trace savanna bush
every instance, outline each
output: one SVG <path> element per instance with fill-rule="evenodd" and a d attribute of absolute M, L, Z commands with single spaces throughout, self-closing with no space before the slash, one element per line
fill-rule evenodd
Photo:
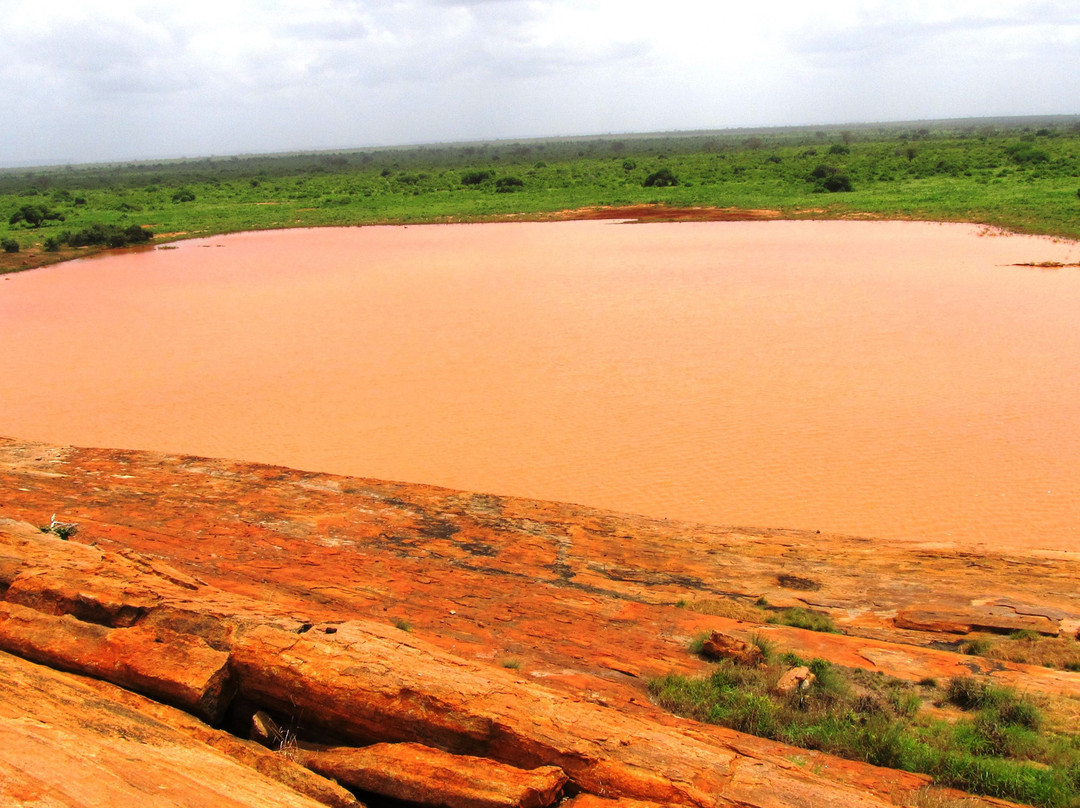
<path fill-rule="evenodd" d="M 643 187 L 666 187 L 675 186 L 679 184 L 678 180 L 671 170 L 667 168 L 661 168 L 647 176 L 643 183 Z"/>
<path fill-rule="evenodd" d="M 849 177 L 839 168 L 825 164 L 821 164 L 812 171 L 808 179 L 814 184 L 814 191 L 832 193 L 853 191 L 853 186 Z"/>
<path fill-rule="evenodd" d="M 59 212 L 40 205 L 24 204 L 12 214 L 8 224 L 13 225 L 24 222 L 31 227 L 39 227 L 47 221 L 63 221 L 64 217 Z"/>
<path fill-rule="evenodd" d="M 152 231 L 137 225 L 133 225 L 123 228 L 116 225 L 94 224 L 67 237 L 67 242 L 73 247 L 91 246 L 124 247 L 133 244 L 145 243 L 151 239 L 153 235 Z"/>
<path fill-rule="evenodd" d="M 478 170 L 466 172 L 461 176 L 461 185 L 472 186 L 479 185 L 490 179 L 493 175 L 493 172 L 488 170 Z"/>

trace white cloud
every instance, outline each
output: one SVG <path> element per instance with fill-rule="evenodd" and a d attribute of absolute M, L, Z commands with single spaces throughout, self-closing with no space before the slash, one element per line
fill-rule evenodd
<path fill-rule="evenodd" d="M 766 5 L 686 1 L 665 6 L 598 0 L 195 0 L 180 4 L 154 0 L 56 0 L 44 5 L 23 0 L 0 0 L 4 23 L 0 53 L 0 104 L 19 113 L 0 118 L 0 163 L 29 160 L 88 159 L 346 146 L 471 138 L 986 114 L 1073 112 L 1080 88 L 1074 68 L 1080 61 L 1080 8 L 1073 2 L 835 0 L 827 5 L 778 0 Z"/>

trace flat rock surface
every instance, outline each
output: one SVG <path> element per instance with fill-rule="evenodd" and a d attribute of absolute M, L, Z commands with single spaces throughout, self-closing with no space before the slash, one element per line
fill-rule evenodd
<path fill-rule="evenodd" d="M 0 517 L 31 523 L 0 525 L 0 588 L 8 604 L 70 622 L 89 634 L 124 632 L 203 649 L 207 661 L 226 654 L 243 700 L 302 719 L 320 734 L 336 733 L 350 744 L 417 742 L 522 768 L 558 765 L 587 798 L 701 805 L 874 805 L 899 803 L 928 783 L 921 777 L 848 762 L 676 718 L 651 704 L 644 684 L 651 675 L 704 672 L 708 664 L 686 651 L 692 637 L 718 630 L 743 639 L 760 632 L 786 650 L 914 680 L 976 672 L 1037 692 L 1077 697 L 1080 674 L 962 656 L 937 645 L 954 642 L 965 615 L 998 621 L 1033 620 L 1048 634 L 1065 634 L 1080 624 L 1080 555 L 1071 553 L 973 553 L 970 549 L 788 531 L 716 527 L 642 518 L 573 506 L 177 455 L 50 446 L 0 439 Z M 847 633 L 830 635 L 761 623 L 758 598 L 776 606 L 801 606 L 828 613 Z M 80 526 L 71 541 L 30 535 L 53 516 Z M 181 676 L 165 671 L 161 684 L 120 683 L 166 702 Z"/>
<path fill-rule="evenodd" d="M 149 808 L 263 808 L 270 805 L 294 808 L 315 808 L 328 803 L 310 798 L 207 744 L 194 739 L 148 711 L 141 710 L 117 688 L 53 670 L 0 652 L 0 805 L 105 807 L 126 806 Z M 326 794 L 337 791 L 326 782 Z"/>
<path fill-rule="evenodd" d="M 342 747 L 313 750 L 300 748 L 296 750 L 295 759 L 311 769 L 352 787 L 397 799 L 450 808 L 546 808 L 558 800 L 567 779 L 560 768 L 549 766 L 526 770 L 500 763 L 487 758 L 452 754 L 420 744 L 406 743 L 394 744 L 380 743 L 361 748 Z"/>

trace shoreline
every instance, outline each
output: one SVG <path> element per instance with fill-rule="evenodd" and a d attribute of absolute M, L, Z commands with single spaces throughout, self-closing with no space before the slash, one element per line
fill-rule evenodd
<path fill-rule="evenodd" d="M 755 208 L 700 206 L 678 206 L 661 203 L 589 206 L 542 212 L 492 214 L 476 216 L 439 216 L 421 220 L 393 218 L 378 221 L 297 223 L 280 226 L 176 232 L 155 235 L 148 244 L 119 248 L 97 247 L 64 248 L 53 253 L 35 247 L 12 254 L 0 252 L 0 277 L 78 260 L 100 256 L 150 251 L 181 241 L 244 233 L 299 229 L 457 224 L 528 222 L 587 221 L 625 219 L 634 223 L 789 221 L 899 221 L 947 224 L 967 224 L 1006 234 L 1049 238 L 1080 243 L 1076 238 L 1048 232 L 1034 232 L 971 219 L 924 218 L 877 214 L 869 211 L 848 210 L 838 211 L 821 208 L 790 210 L 779 208 Z"/>

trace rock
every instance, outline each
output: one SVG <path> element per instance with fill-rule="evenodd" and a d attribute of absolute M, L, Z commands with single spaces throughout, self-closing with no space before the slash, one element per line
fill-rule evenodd
<path fill-rule="evenodd" d="M 355 789 L 414 803 L 452 808 L 546 808 L 556 802 L 568 778 L 559 768 L 550 766 L 524 770 L 483 758 L 450 754 L 417 743 L 384 744 L 359 748 L 342 747 L 315 749 L 300 747 L 294 751 L 294 760 L 311 769 Z"/>
<path fill-rule="evenodd" d="M 816 677 L 806 666 L 799 666 L 788 670 L 779 679 L 775 687 L 776 692 L 783 695 L 788 695 L 792 693 L 807 690 L 811 687 Z"/>
<path fill-rule="evenodd" d="M 589 794 L 581 794 L 562 803 L 562 808 L 661 808 L 660 804 L 626 799 L 608 799 Z"/>
<path fill-rule="evenodd" d="M 61 672 L 0 652 L 0 804 L 7 806 L 48 806 L 52 808 L 111 808 L 118 805 L 145 808 L 264 808 L 271 805 L 277 808 L 362 808 L 361 804 L 327 780 L 258 748 L 243 750 L 248 759 L 242 761 L 169 724 L 170 710 L 108 684 Z M 238 742 L 204 726 L 201 731 L 226 743 Z M 174 709 L 173 717 L 198 723 Z M 318 795 L 318 801 L 299 789 Z"/>
<path fill-rule="evenodd" d="M 56 616 L 39 612 L 13 603 L 0 602 L 0 649 L 63 670 L 91 675 L 183 708 L 213 723 L 219 721 L 233 693 L 228 665 L 229 655 L 210 648 L 199 637 L 162 630 L 150 631 L 139 628 L 112 629 L 79 620 L 69 615 Z"/>
<path fill-rule="evenodd" d="M 240 636 L 233 650 L 233 666 L 244 697 L 281 713 L 303 718 L 302 735 L 329 730 L 359 745 L 379 741 L 414 742 L 464 755 L 481 756 L 524 769 L 553 765 L 563 770 L 578 788 L 595 793 L 612 793 L 643 800 L 686 805 L 711 805 L 724 788 L 734 756 L 714 745 L 617 710 L 583 701 L 519 678 L 507 671 L 453 656 L 393 627 L 350 620 L 329 637 L 312 631 L 297 636 L 265 625 Z"/>
<path fill-rule="evenodd" d="M 711 629 L 739 636 L 759 630 L 786 651 L 915 680 L 930 676 L 942 681 L 978 667 L 991 680 L 1033 693 L 1075 695 L 1080 689 L 1080 674 L 962 656 L 927 646 L 943 637 L 933 626 L 898 628 L 893 617 L 922 609 L 970 617 L 973 607 L 993 617 L 1036 616 L 1072 635 L 1080 624 L 1080 560 L 1068 553 L 966 551 L 943 544 L 919 545 L 783 530 L 688 525 L 573 506 L 186 456 L 36 445 L 0 438 L 0 534 L 0 590 L 12 616 L 20 606 L 45 617 L 56 644 L 18 638 L 55 666 L 84 664 L 90 651 L 101 677 L 121 646 L 133 671 L 144 656 L 146 684 L 129 683 L 199 713 L 199 685 L 187 701 L 150 689 L 155 674 L 177 682 L 184 649 L 208 649 L 229 659 L 230 678 L 242 691 L 226 721 L 246 735 L 251 714 L 264 709 L 291 729 L 287 745 L 412 742 L 525 770 L 557 765 L 570 779 L 566 790 L 587 808 L 601 801 L 770 808 L 813 805 L 866 806 L 911 802 L 929 778 L 850 762 L 674 717 L 650 701 L 644 684 L 665 673 L 704 674 L 709 664 L 686 651 L 685 638 Z M 761 594 L 828 611 L 849 634 L 827 634 L 702 614 L 675 605 L 723 598 L 749 602 Z M 306 771 L 311 787 L 329 782 L 279 754 L 214 730 L 188 714 L 156 704 L 185 735 L 260 772 L 277 772 L 288 785 Z M 57 766 L 95 746 L 93 708 L 71 699 L 70 732 L 55 741 Z M 66 543 L 36 529 L 53 514 L 82 528 Z M 778 590 L 781 575 L 794 568 L 821 589 Z M 144 704 L 116 709 L 148 715 L 145 698 L 100 681 L 79 680 Z M 0 687 L 0 723 L 11 708 L 21 696 Z M 72 771 L 112 777 L 106 760 Z M 154 734 L 130 734 L 133 743 L 156 743 Z M 49 768 L 50 784 L 64 779 Z"/>
<path fill-rule="evenodd" d="M 938 609 L 927 608 L 900 610 L 893 621 L 898 628 L 958 634 L 966 634 L 976 630 L 1004 634 L 1024 630 L 1032 631 L 1048 636 L 1058 636 L 1060 629 L 1059 623 L 1041 615 L 1023 615 L 1014 613 L 1006 613 L 986 607 L 973 607 L 958 609 L 944 608 Z"/>
<path fill-rule="evenodd" d="M 764 654 L 758 646 L 735 637 L 714 630 L 702 645 L 702 654 L 711 659 L 730 659 L 739 664 L 752 667 L 764 662 Z"/>

